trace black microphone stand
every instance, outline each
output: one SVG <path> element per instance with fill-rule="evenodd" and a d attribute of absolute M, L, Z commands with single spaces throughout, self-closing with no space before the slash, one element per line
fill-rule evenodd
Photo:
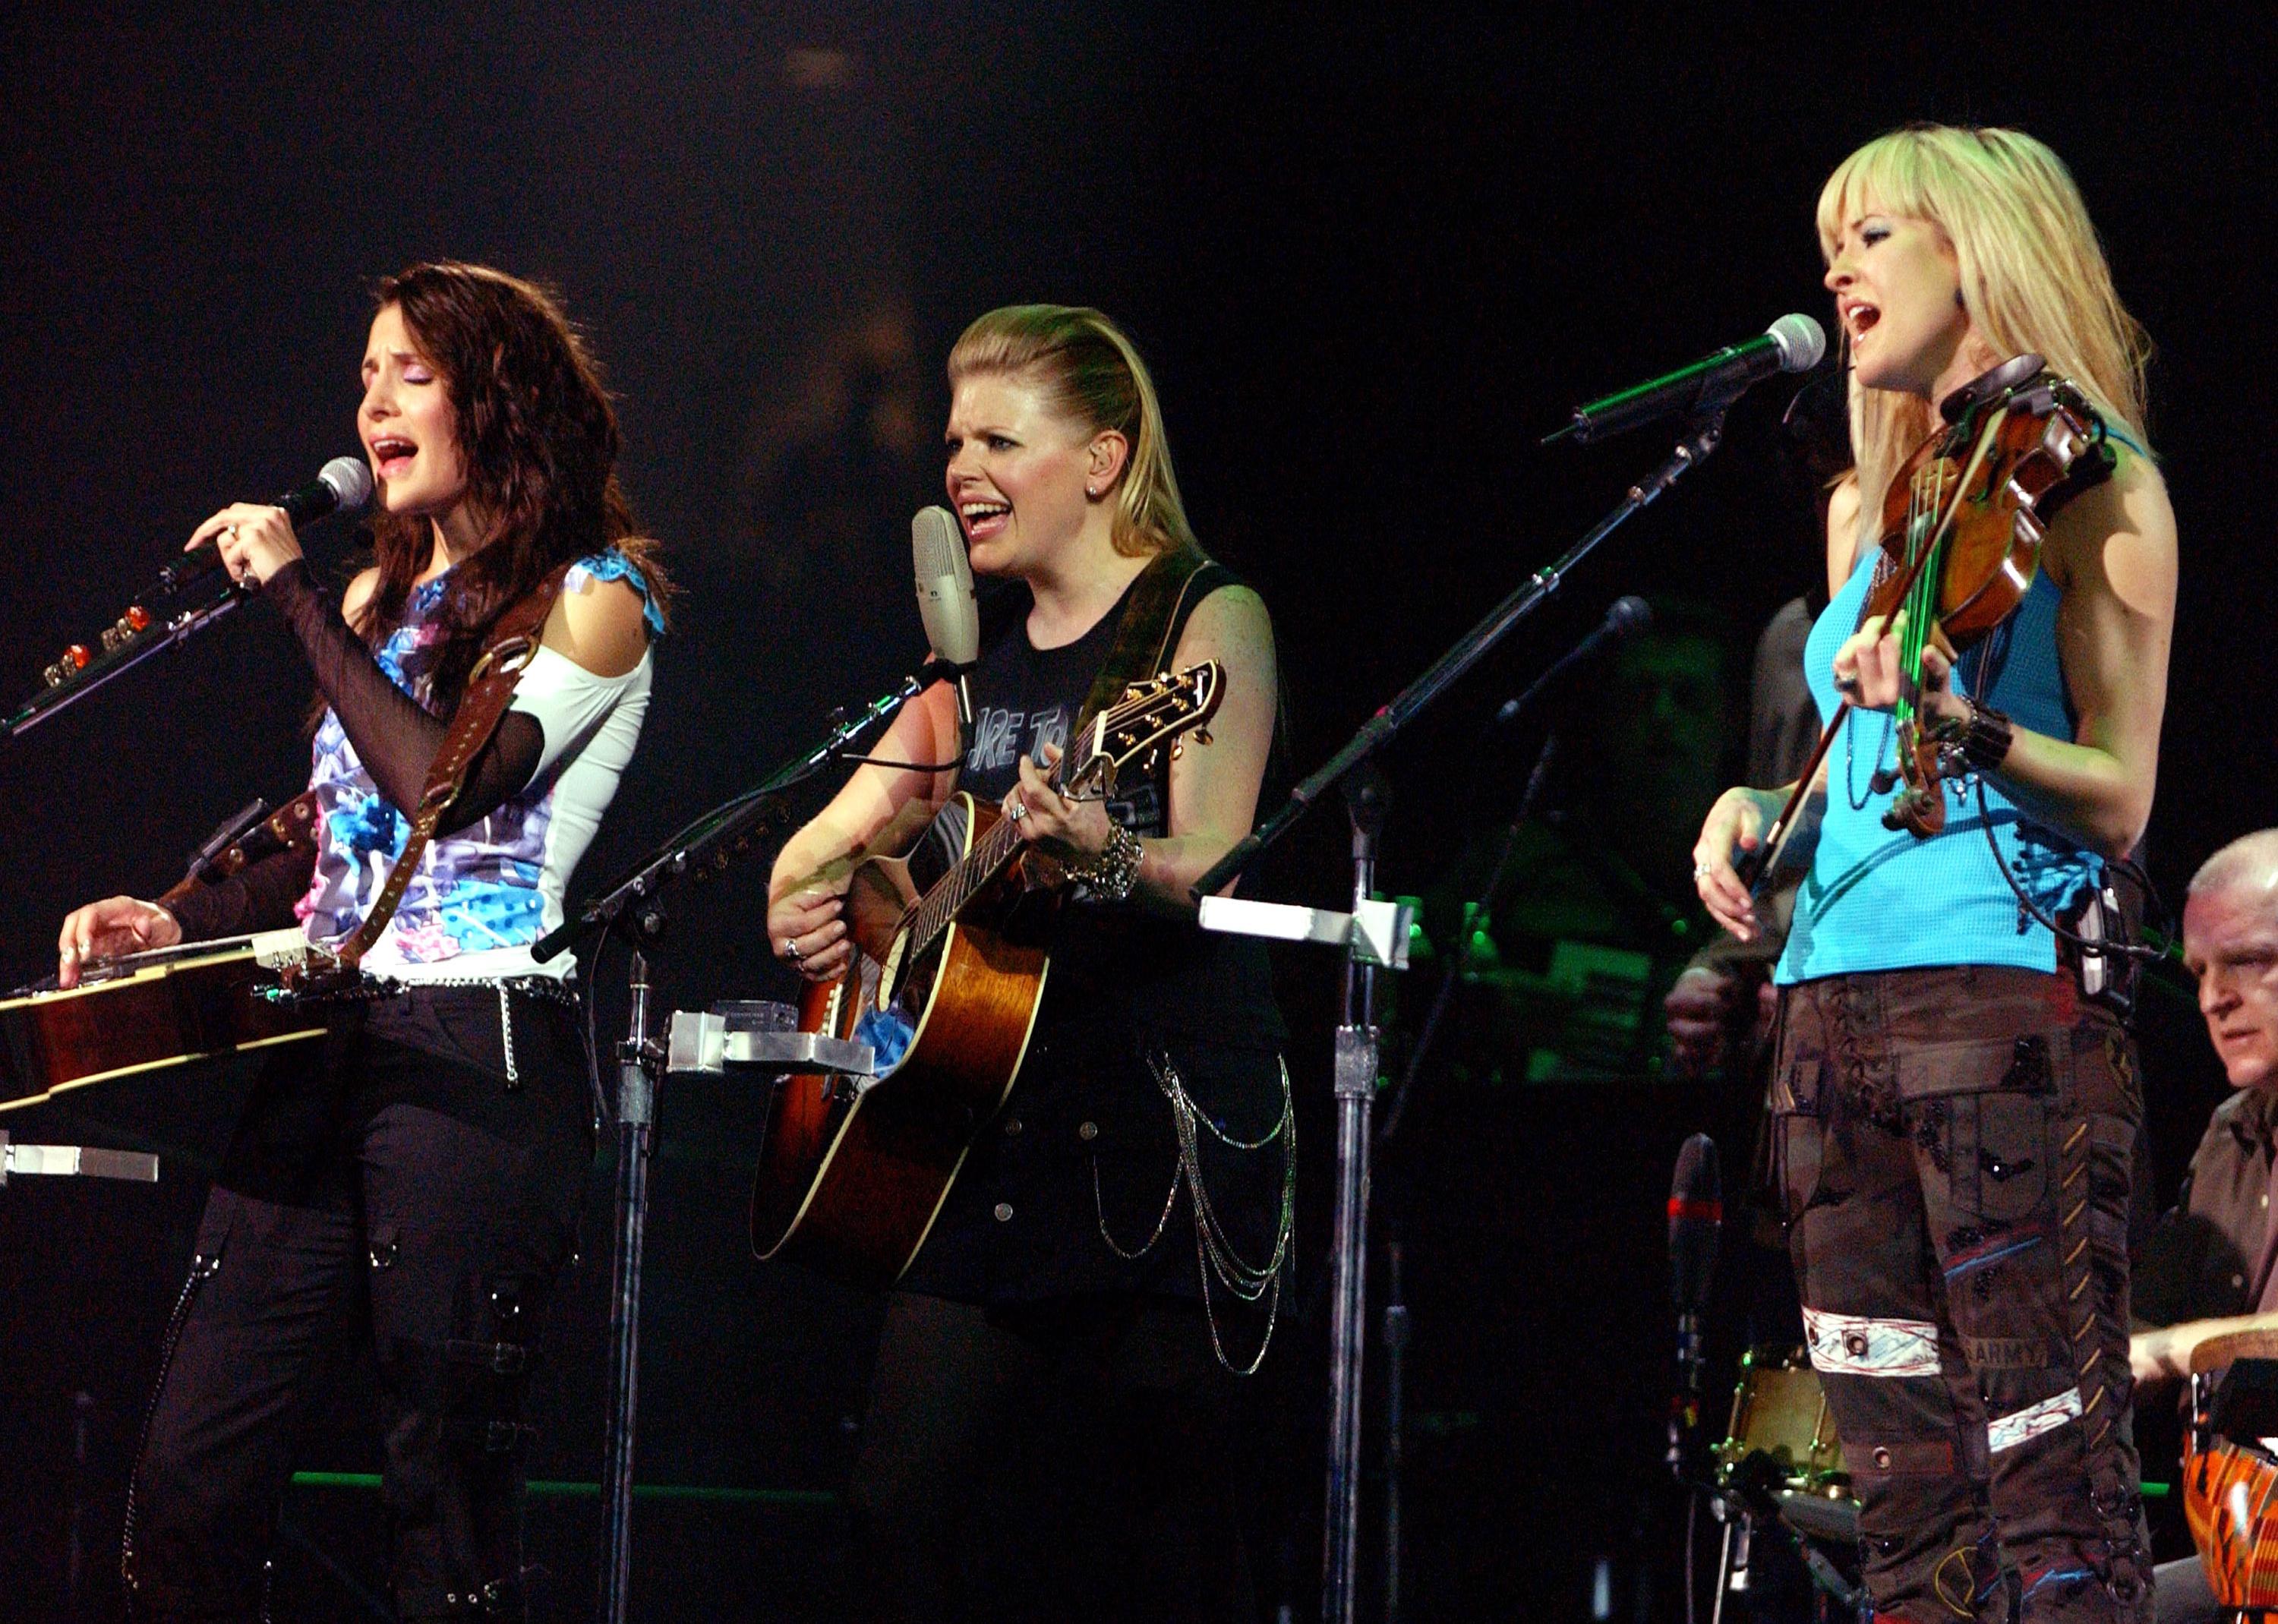
<path fill-rule="evenodd" d="M 1383 1602 L 1380 1624 L 1397 1624 L 1402 1599 L 1403 1522 L 1402 1491 L 1406 1452 L 1405 1422 L 1406 1363 L 1414 1326 L 1403 1290 L 1402 1227 L 1407 1191 L 1396 1176 L 1390 1182 L 1384 1235 L 1388 1290 L 1380 1326 L 1386 1353 L 1383 1538 L 1384 1549 Z M 1425 1064 L 1469 968 L 1474 918 L 1482 919 L 1507 873 L 1525 826 L 1534 815 L 1557 754 L 1559 736 L 1554 728 L 1544 739 L 1487 881 L 1460 918 L 1456 946 L 1378 1127 L 1375 1148 L 1379 1153 L 1392 1146 L 1413 1097 Z M 1517 716 L 1575 657 L 1571 653 L 1504 708 L 1510 717 Z"/>
<path fill-rule="evenodd" d="M 25 700 L 0 725 L 0 731 L 15 737 L 166 649 L 183 643 L 246 601 L 257 590 L 232 582 L 218 591 L 186 605 L 176 606 L 156 616 L 141 607 L 142 601 L 157 602 L 172 590 L 162 583 L 141 597 L 101 638 L 102 650 L 95 653 L 76 645 L 45 670 L 42 688 Z"/>
<path fill-rule="evenodd" d="M 842 755 L 853 739 L 922 690 L 927 678 L 916 674 L 856 713 L 836 712 L 833 730 L 823 742 L 777 768 L 762 783 L 693 820 L 532 948 L 533 957 L 542 964 L 591 934 L 615 934 L 629 945 L 627 1034 L 617 1046 L 616 1154 L 609 1351 L 609 1398 L 603 1476 L 604 1533 L 598 1615 L 607 1624 L 623 1624 L 628 1618 L 638 1367 L 638 1319 L 657 1090 L 663 1071 L 663 1048 L 651 1037 L 649 956 L 663 941 L 665 889 L 680 877 L 722 873 L 755 840 L 788 820 L 784 794 Z"/>
<path fill-rule="evenodd" d="M 1349 940 L 1345 1014 L 1334 1037 L 1334 1094 L 1338 1110 L 1337 1187 L 1331 1269 L 1333 1309 L 1322 1615 L 1327 1624 L 1355 1624 L 1357 1603 L 1357 1559 L 1361 1468 L 1360 1405 L 1365 1352 L 1366 1225 L 1372 1117 L 1381 1033 L 1375 1023 L 1373 971 L 1357 932 Z M 1620 525 L 1655 500 L 1717 447 L 1729 397 L 1701 403 L 1670 454 L 1553 564 L 1537 571 L 1400 694 L 1368 720 L 1330 760 L 1292 790 L 1286 804 L 1190 888 L 1196 903 L 1221 890 L 1311 809 L 1316 801 L 1395 740 L 1405 725 L 1560 588 L 1565 576 Z M 1348 790 L 1352 807 L 1355 907 L 1370 900 L 1377 858 L 1381 799 L 1363 790 Z"/>
<path fill-rule="evenodd" d="M 198 594 L 192 591 L 211 573 L 218 553 L 209 541 L 189 556 L 195 566 L 178 557 L 95 640 L 99 648 L 74 645 L 42 672 L 42 686 L 0 721 L 0 733 L 16 737 L 167 648 L 182 644 L 256 595 L 261 590 L 248 581 L 225 579 L 220 588 Z M 328 509 L 299 524 L 304 530 L 337 509 Z"/>

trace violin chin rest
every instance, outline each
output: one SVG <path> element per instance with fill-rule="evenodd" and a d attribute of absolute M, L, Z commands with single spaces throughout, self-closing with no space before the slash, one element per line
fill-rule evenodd
<path fill-rule="evenodd" d="M 2029 351 L 2003 362 L 1959 387 L 1940 402 L 1940 414 L 1949 424 L 1961 423 L 1970 412 L 2044 371 L 2046 364 L 2042 355 Z"/>

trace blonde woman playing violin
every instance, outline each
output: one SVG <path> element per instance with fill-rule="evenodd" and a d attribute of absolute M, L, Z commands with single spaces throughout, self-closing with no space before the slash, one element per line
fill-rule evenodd
<path fill-rule="evenodd" d="M 1826 808 L 1782 960 L 1774 1092 L 1776 1168 L 1810 1345 L 1854 1475 L 1868 1582 L 1877 1613 L 1912 1619 L 2150 1619 L 2150 1573 L 2130 1435 L 2126 1213 L 2142 1095 L 2121 1018 L 2090 995 L 2112 957 L 2083 957 L 2060 932 L 2142 835 L 2152 808 L 2175 586 L 2175 521 L 2142 430 L 2142 333 L 2120 304 L 2075 184 L 2046 147 L 2014 131 L 1915 126 L 1879 138 L 1844 160 L 1822 192 L 1817 223 L 1853 371 L 1858 484 L 1830 514 L 1830 603 L 1806 646 L 1806 672 L 1823 716 L 1852 707 L 1825 760 Z M 1872 531 L 1900 465 L 1940 426 L 1938 405 L 1991 370 L 2030 351 L 2080 389 L 2103 422 L 2114 469 L 2060 511 L 2041 549 L 2038 575 L 2007 621 L 1953 660 L 1932 641 L 1907 673 L 1903 627 L 1861 615 L 1883 556 Z M 1786 792 L 1737 787 L 1711 808 L 1694 853 L 1699 894 L 1722 926 L 1746 940 L 1758 925 L 1736 861 L 1758 849 Z M 1885 827 L 1894 707 L 1904 696 L 1953 744 L 1943 828 L 1926 838 Z"/>

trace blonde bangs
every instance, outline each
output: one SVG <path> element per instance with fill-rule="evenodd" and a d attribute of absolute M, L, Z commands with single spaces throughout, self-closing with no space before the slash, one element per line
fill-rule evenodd
<path fill-rule="evenodd" d="M 1908 138 L 1914 132 L 1898 131 L 1876 139 L 1848 156 L 1825 182 L 1819 200 L 1816 223 L 1824 261 L 1832 262 L 1844 227 L 1866 213 L 1870 200 L 1886 212 L 1915 218 L 1938 219 L 1924 173 L 1923 150 Z"/>

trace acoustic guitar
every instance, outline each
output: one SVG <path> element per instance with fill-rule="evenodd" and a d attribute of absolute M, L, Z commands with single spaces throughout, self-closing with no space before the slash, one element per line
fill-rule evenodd
<path fill-rule="evenodd" d="M 1049 858 L 1026 847 L 998 808 L 960 791 L 936 816 L 906 857 L 868 857 L 850 874 L 845 914 L 856 953 L 841 978 L 808 987 L 802 1003 L 801 1030 L 869 1042 L 879 1057 L 874 1077 L 788 1076 L 771 1096 L 751 1209 L 752 1242 L 759 1257 L 796 1260 L 846 1282 L 884 1287 L 901 1277 L 924 1241 L 977 1132 L 1005 1101 L 1024 1057 L 1048 973 L 1050 929 L 1069 885 Z M 1150 771 L 1219 708 L 1223 672 L 1214 660 L 1133 684 L 1073 739 L 1051 776 L 1056 789 L 1074 797 L 1112 795 L 1120 773 L 1136 761 Z"/>
<path fill-rule="evenodd" d="M 308 956 L 309 943 L 301 928 L 180 945 L 88 964 L 77 987 L 58 991 L 50 981 L 0 999 L 0 1112 L 37 1104 L 58 1093 L 159 1068 L 320 1035 L 326 1019 L 323 1009 L 273 998 L 282 970 Z"/>
<path fill-rule="evenodd" d="M 0 999 L 0 1111 L 36 1104 L 56 1093 L 180 1064 L 316 1035 L 325 1028 L 324 1014 L 277 999 L 283 972 L 308 958 L 310 947 L 298 926 L 256 934 L 187 943 L 84 964 L 77 987 L 61 991 L 51 977 Z M 308 790 L 274 811 L 257 799 L 225 823 L 194 854 L 186 877 L 157 898 L 167 906 L 286 849 L 313 849 L 318 805 L 315 790 Z"/>

